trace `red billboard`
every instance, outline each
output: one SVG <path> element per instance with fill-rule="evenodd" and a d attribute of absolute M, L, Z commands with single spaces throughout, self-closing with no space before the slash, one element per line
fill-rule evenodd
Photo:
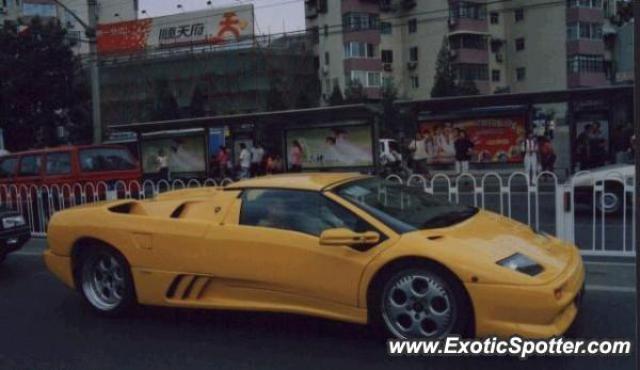
<path fill-rule="evenodd" d="M 419 124 L 419 129 L 425 138 L 425 145 L 428 156 L 428 164 L 450 164 L 455 162 L 455 150 L 454 143 L 459 130 L 465 130 L 474 144 L 472 162 L 489 163 L 517 163 L 523 161 L 521 150 L 522 143 L 526 136 L 524 116 L 508 116 L 510 117 L 467 118 L 452 120 L 442 120 L 424 121 Z"/>
<path fill-rule="evenodd" d="M 221 9 L 210 9 L 161 17 L 105 24 L 98 25 L 97 42 L 98 53 L 103 55 L 108 54 L 124 54 L 142 51 L 147 48 L 166 48 L 195 45 L 210 44 L 219 45 L 251 38 L 254 34 L 254 20 L 253 7 L 251 4 Z"/>

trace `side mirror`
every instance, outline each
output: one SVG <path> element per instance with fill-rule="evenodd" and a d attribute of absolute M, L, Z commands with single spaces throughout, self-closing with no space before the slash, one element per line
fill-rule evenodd
<path fill-rule="evenodd" d="M 345 228 L 336 228 L 334 229 L 329 229 L 322 232 L 320 236 L 320 244 L 330 246 L 340 246 L 365 245 L 369 245 L 378 243 L 380 239 L 380 234 L 374 231 L 370 231 L 362 233 L 357 233 Z"/>

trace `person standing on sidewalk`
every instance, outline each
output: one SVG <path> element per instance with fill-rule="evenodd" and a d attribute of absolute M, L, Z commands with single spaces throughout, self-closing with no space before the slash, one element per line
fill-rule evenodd
<path fill-rule="evenodd" d="M 290 151 L 290 158 L 291 162 L 290 171 L 293 172 L 302 172 L 302 160 L 304 153 L 303 149 L 301 145 L 298 140 L 294 140 L 292 147 Z"/>
<path fill-rule="evenodd" d="M 524 163 L 525 171 L 530 178 L 530 183 L 535 185 L 537 176 L 538 164 L 538 158 L 539 150 L 537 140 L 533 133 L 529 132 L 528 136 L 523 143 L 523 147 L 522 149 L 524 156 Z"/>
<path fill-rule="evenodd" d="M 423 135 L 418 131 L 414 140 L 409 143 L 409 149 L 412 153 L 414 172 L 417 174 L 428 175 L 427 160 L 428 156 L 426 150 L 426 143 Z"/>
<path fill-rule="evenodd" d="M 251 150 L 251 172 L 252 176 L 258 176 L 264 174 L 263 167 L 263 160 L 265 152 L 260 142 L 256 144 Z"/>
<path fill-rule="evenodd" d="M 243 179 L 249 178 L 250 173 L 251 159 L 251 153 L 247 148 L 245 143 L 240 143 L 240 148 L 241 150 L 239 158 L 240 169 L 240 178 Z"/>
<path fill-rule="evenodd" d="M 158 152 L 155 160 L 158 168 L 158 176 L 159 180 L 163 180 L 170 181 L 170 177 L 168 161 L 169 161 L 168 157 L 165 152 L 164 149 L 160 149 Z"/>
<path fill-rule="evenodd" d="M 465 173 L 469 173 L 469 162 L 471 158 L 471 152 L 474 146 L 473 142 L 469 139 L 466 130 L 458 130 L 458 136 L 454 143 L 455 149 L 455 160 L 456 158 L 455 169 L 457 174 Z"/>

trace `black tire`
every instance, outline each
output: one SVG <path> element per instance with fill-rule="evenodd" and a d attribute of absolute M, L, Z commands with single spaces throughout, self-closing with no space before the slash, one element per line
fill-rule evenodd
<path fill-rule="evenodd" d="M 603 192 L 597 195 L 596 200 L 596 208 L 599 215 L 603 210 L 606 215 L 621 215 L 625 209 L 624 198 L 624 188 L 622 184 L 615 182 L 606 182 Z"/>
<path fill-rule="evenodd" d="M 409 339 L 435 339 L 450 335 L 458 335 L 467 337 L 473 335 L 473 312 L 468 296 L 461 283 L 447 270 L 435 264 L 427 263 L 419 263 L 411 266 L 401 267 L 384 272 L 374 281 L 370 291 L 368 303 L 369 322 L 377 335 L 386 338 Z M 430 289 L 435 289 L 441 294 L 440 288 L 444 289 L 446 298 L 438 297 L 439 303 L 432 299 L 430 304 L 425 302 L 421 299 L 413 304 L 408 300 L 404 307 L 414 306 L 410 314 L 401 312 L 396 318 L 391 318 L 386 306 L 391 305 L 389 301 L 391 289 L 396 289 L 399 282 L 409 277 L 415 277 L 418 281 L 423 278 L 430 284 L 425 293 Z M 434 330 L 433 324 L 440 325 L 424 315 L 434 315 L 437 311 L 444 312 L 444 305 L 451 311 L 451 316 L 442 327 Z M 413 321 L 411 327 L 419 326 L 419 335 L 400 330 L 404 315 Z M 435 303 L 439 306 L 434 311 Z M 417 315 L 423 315 L 419 320 Z"/>
<path fill-rule="evenodd" d="M 119 252 L 112 248 L 101 245 L 87 247 L 79 257 L 75 271 L 76 281 L 76 286 L 86 304 L 96 313 L 109 317 L 117 317 L 129 312 L 137 303 L 134 286 L 129 263 Z"/>

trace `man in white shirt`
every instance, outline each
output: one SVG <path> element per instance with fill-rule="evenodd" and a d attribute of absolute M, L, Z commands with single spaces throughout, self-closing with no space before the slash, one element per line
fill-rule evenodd
<path fill-rule="evenodd" d="M 530 183 L 535 185 L 537 181 L 538 159 L 538 145 L 536 137 L 530 132 L 524 142 L 522 150 L 524 155 L 524 163 L 525 171 L 530 178 Z"/>
<path fill-rule="evenodd" d="M 247 148 L 245 143 L 241 143 L 240 146 L 241 151 L 239 156 L 240 168 L 241 169 L 239 177 L 242 179 L 249 178 L 250 173 L 251 159 L 251 153 Z"/>
<path fill-rule="evenodd" d="M 426 151 L 426 144 L 423 135 L 418 131 L 414 140 L 409 143 L 409 149 L 412 153 L 414 172 L 418 174 L 426 175 L 428 174 L 427 161 L 428 155 Z"/>
<path fill-rule="evenodd" d="M 261 144 L 257 143 L 251 150 L 251 175 L 256 176 L 264 174 L 263 168 L 262 164 L 265 152 Z"/>

